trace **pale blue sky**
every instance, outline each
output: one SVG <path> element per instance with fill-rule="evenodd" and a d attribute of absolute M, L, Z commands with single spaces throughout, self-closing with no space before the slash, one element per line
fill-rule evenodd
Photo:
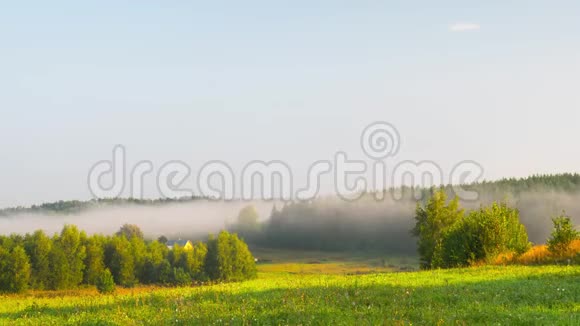
<path fill-rule="evenodd" d="M 315 1 L 243 1 L 216 1 L 194 4 L 184 1 L 47 1 L 0 2 L 0 110 L 1 116 L 0 207 L 66 199 L 89 199 L 86 178 L 91 164 L 109 157 L 114 144 L 126 145 L 130 161 L 148 159 L 159 165 L 168 160 L 184 160 L 194 168 L 209 160 L 220 159 L 239 167 L 251 160 L 285 160 L 299 177 L 313 160 L 330 159 L 338 149 L 360 158 L 359 133 L 366 124 L 378 120 L 389 121 L 399 129 L 403 142 L 398 159 L 434 160 L 447 170 L 459 160 L 472 159 L 483 165 L 487 179 L 538 173 L 580 172 L 580 91 L 580 3 L 574 1 Z M 452 31 L 451 26 L 461 23 L 479 25 L 478 30 Z"/>

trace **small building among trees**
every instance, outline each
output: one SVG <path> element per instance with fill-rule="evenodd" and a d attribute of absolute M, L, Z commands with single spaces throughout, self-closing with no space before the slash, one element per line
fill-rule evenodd
<path fill-rule="evenodd" d="M 190 251 L 194 249 L 194 247 L 191 241 L 189 240 L 184 240 L 178 239 L 180 240 L 168 240 L 166 243 L 167 247 L 171 250 L 172 250 L 175 244 L 178 244 L 183 250 Z"/>

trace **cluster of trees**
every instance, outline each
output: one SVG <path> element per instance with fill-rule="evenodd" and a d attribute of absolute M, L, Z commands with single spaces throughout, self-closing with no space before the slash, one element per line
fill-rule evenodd
<path fill-rule="evenodd" d="M 55 290 L 76 288 L 81 285 L 95 285 L 101 292 L 109 292 L 116 285 L 129 287 L 139 284 L 186 285 L 194 282 L 217 281 L 239 281 L 256 277 L 255 261 L 246 244 L 236 235 L 223 231 L 216 237 L 211 236 L 207 242 L 198 242 L 191 248 L 185 248 L 175 244 L 171 250 L 164 243 L 157 241 L 145 241 L 140 229 L 133 225 L 125 225 L 113 236 L 94 235 L 89 236 L 73 225 L 66 225 L 60 234 L 49 237 L 41 230 L 25 235 L 0 236 L 0 292 L 20 292 L 29 288 Z"/>
<path fill-rule="evenodd" d="M 518 209 L 509 207 L 506 203 L 495 202 L 488 206 L 484 206 L 466 213 L 460 206 L 457 198 L 449 201 L 444 189 L 434 192 L 430 198 L 424 205 L 418 204 L 416 209 L 415 220 L 416 224 L 411 233 L 419 238 L 417 244 L 422 269 L 463 267 L 475 264 L 492 262 L 501 254 L 511 253 L 517 256 L 526 252 L 531 246 L 525 226 L 521 223 Z M 554 229 L 548 243 L 551 252 L 557 256 L 565 254 L 573 240 L 578 239 L 578 233 L 574 228 L 570 217 L 562 216 L 553 219 Z"/>
<path fill-rule="evenodd" d="M 411 218 L 415 202 L 409 201 L 398 203 L 393 201 L 377 202 L 370 195 L 356 202 L 346 202 L 336 198 L 321 198 L 313 201 L 287 203 L 280 208 L 273 207 L 270 217 L 266 221 L 259 223 L 257 214 L 253 208 L 247 207 L 241 211 L 236 223 L 228 226 L 230 231 L 239 233 L 247 242 L 260 247 L 306 250 L 349 251 L 377 251 L 395 253 L 411 254 L 415 252 L 414 240 L 409 236 L 408 231 L 412 224 Z"/>
<path fill-rule="evenodd" d="M 294 202 L 286 203 L 278 210 L 275 206 L 268 219 L 261 222 L 255 210 L 250 207 L 242 210 L 236 222 L 228 226 L 229 230 L 239 233 L 247 242 L 260 247 L 306 250 L 351 251 L 377 251 L 398 254 L 411 254 L 416 252 L 418 248 L 415 240 L 408 230 L 414 227 L 413 219 L 417 202 L 416 195 L 421 195 L 420 203 L 425 204 L 435 190 L 403 188 L 385 190 L 383 201 L 377 201 L 374 193 L 366 193 L 356 202 L 346 202 L 332 197 L 320 198 L 306 202 Z M 530 241 L 541 243 L 549 236 L 551 223 L 549 218 L 563 209 L 570 211 L 578 218 L 580 211 L 576 204 L 580 191 L 580 174 L 561 174 L 559 175 L 540 175 L 518 179 L 503 179 L 498 181 L 477 183 L 465 186 L 466 190 L 476 191 L 480 197 L 479 201 L 459 202 L 457 204 L 474 210 L 461 227 L 475 229 L 475 219 L 482 219 L 491 213 L 478 210 L 482 206 L 501 211 L 507 215 L 513 214 L 516 209 L 508 210 L 508 203 L 519 211 L 520 224 L 524 225 Z M 449 198 L 454 195 L 453 187 L 447 186 L 442 189 Z M 393 200 L 393 191 L 402 196 L 400 200 Z M 491 207 L 496 201 L 502 203 Z"/>

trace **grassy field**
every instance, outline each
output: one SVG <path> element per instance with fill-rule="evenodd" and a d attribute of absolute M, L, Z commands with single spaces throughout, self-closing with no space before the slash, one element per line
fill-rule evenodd
<path fill-rule="evenodd" d="M 41 292 L 0 297 L 0 324 L 54 325 L 69 324 L 115 325 L 166 324 L 266 324 L 270 325 L 301 324 L 355 324 L 360 325 L 425 324 L 566 325 L 580 325 L 580 266 L 502 266 L 421 272 L 379 273 L 356 275 L 328 274 L 324 267 L 318 266 L 319 272 L 296 273 L 305 266 L 320 264 L 288 263 L 284 265 L 268 264 L 260 266 L 259 279 L 247 282 L 177 289 L 150 288 L 122 289 L 116 295 L 100 296 L 93 290 L 84 290 L 64 292 Z M 335 265 L 329 264 L 328 269 L 333 270 Z"/>
<path fill-rule="evenodd" d="M 314 251 L 287 250 L 259 248 L 252 248 L 252 251 L 259 260 L 259 269 L 263 272 L 286 272 L 294 274 L 360 274 L 377 273 L 418 270 L 419 264 L 417 257 L 385 255 L 380 253 L 372 252 L 336 252 Z"/>

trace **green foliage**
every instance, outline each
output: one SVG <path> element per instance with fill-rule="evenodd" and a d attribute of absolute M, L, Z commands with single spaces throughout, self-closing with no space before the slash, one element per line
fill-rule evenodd
<path fill-rule="evenodd" d="M 136 236 L 130 237 L 131 253 L 132 257 L 133 255 L 135 275 L 137 279 L 142 279 L 144 272 L 144 266 L 147 256 L 147 246 L 143 239 Z"/>
<path fill-rule="evenodd" d="M 73 288 L 79 285 L 83 280 L 83 272 L 85 267 L 84 262 L 86 255 L 86 250 L 81 241 L 81 234 L 76 226 L 72 225 L 65 225 L 57 242 L 58 242 L 57 246 L 61 249 L 66 262 L 67 270 L 64 274 L 63 283 L 62 285 L 67 288 Z"/>
<path fill-rule="evenodd" d="M 197 242 L 192 253 L 192 258 L 189 266 L 192 277 L 196 280 L 201 281 L 206 281 L 207 277 L 205 270 L 205 262 L 208 250 L 207 245 L 202 242 Z"/>
<path fill-rule="evenodd" d="M 182 268 L 175 268 L 173 269 L 172 280 L 172 284 L 178 286 L 186 286 L 191 285 L 192 281 L 190 274 L 187 272 Z"/>
<path fill-rule="evenodd" d="M 412 231 L 413 234 L 418 237 L 418 250 L 420 257 L 420 262 L 421 268 L 426 269 L 437 267 L 440 263 L 440 257 L 436 255 L 436 249 L 441 248 L 441 242 L 444 234 L 450 226 L 462 219 L 464 212 L 459 206 L 458 198 L 456 198 L 447 203 L 447 194 L 442 190 L 434 192 L 432 196 L 424 207 L 418 204 L 415 218 L 416 224 Z"/>
<path fill-rule="evenodd" d="M 157 282 L 161 284 L 167 285 L 172 283 L 173 279 L 173 270 L 169 261 L 165 259 L 160 262 L 160 263 L 157 267 Z"/>
<path fill-rule="evenodd" d="M 137 225 L 131 224 L 124 224 L 116 234 L 118 236 L 122 236 L 124 235 L 129 240 L 135 237 L 140 239 L 143 240 L 144 236 L 142 231 Z"/>
<path fill-rule="evenodd" d="M 112 293 L 114 292 L 116 287 L 115 284 L 113 276 L 109 269 L 108 268 L 103 270 L 97 279 L 96 283 L 96 287 L 100 294 L 107 294 Z"/>
<path fill-rule="evenodd" d="M 29 259 L 24 248 L 19 245 L 9 251 L 0 246 L 0 292 L 18 293 L 27 290 L 30 279 L 31 269 Z"/>
<path fill-rule="evenodd" d="M 84 275 L 84 283 L 93 285 L 97 284 L 105 270 L 104 257 L 104 245 L 105 239 L 99 236 L 93 236 L 87 240 L 86 248 L 86 252 L 85 265 L 86 267 Z"/>
<path fill-rule="evenodd" d="M 49 257 L 52 246 L 52 241 L 43 231 L 39 230 L 30 235 L 26 235 L 25 246 L 27 254 L 30 258 L 31 268 L 31 287 L 33 288 L 42 290 L 48 287 L 48 281 L 51 276 Z"/>
<path fill-rule="evenodd" d="M 72 225 L 66 225 L 61 232 L 50 238 L 40 231 L 25 236 L 13 235 L 0 237 L 0 292 L 20 292 L 30 287 L 34 289 L 65 290 L 77 288 L 81 283 L 95 285 L 105 292 L 109 291 L 110 284 L 131 287 L 139 283 L 145 284 L 184 285 L 210 280 L 229 281 L 237 281 L 255 277 L 256 269 L 253 258 L 245 243 L 235 235 L 224 232 L 214 241 L 207 244 L 198 241 L 194 246 L 184 248 L 176 244 L 171 251 L 166 245 L 157 241 L 145 242 L 140 236 L 132 236 L 129 240 L 124 233 L 111 237 L 99 235 L 88 236 Z M 215 249 L 213 255 L 208 255 L 208 245 Z M 216 273 L 210 272 L 211 266 L 215 267 Z M 215 264 L 206 264 L 213 259 Z"/>
<path fill-rule="evenodd" d="M 177 244 L 175 244 L 169 256 L 173 267 L 181 269 L 193 279 L 199 281 L 203 281 L 207 278 L 205 272 L 204 268 L 207 251 L 207 247 L 204 243 L 200 242 L 195 244 L 192 250 L 186 250 Z"/>
<path fill-rule="evenodd" d="M 552 218 L 553 224 L 554 226 L 550 237 L 547 242 L 549 251 L 557 257 L 562 257 L 567 255 L 569 250 L 570 245 L 573 240 L 580 239 L 580 233 L 575 228 L 572 222 L 570 217 L 564 214 L 558 217 Z"/>
<path fill-rule="evenodd" d="M 67 258 L 64 252 L 61 244 L 58 240 L 58 236 L 55 235 L 52 240 L 53 244 L 49 253 L 49 268 L 51 272 L 48 279 L 48 288 L 52 290 L 56 290 L 65 289 L 70 286 L 67 282 L 69 269 L 68 262 Z"/>
<path fill-rule="evenodd" d="M 218 243 L 216 238 L 212 235 L 208 238 L 207 247 L 207 252 L 204 264 L 205 266 L 205 271 L 209 279 L 214 280 L 219 279 L 221 275 L 220 272 L 220 262 L 218 258 L 219 257 L 218 250 Z"/>
<path fill-rule="evenodd" d="M 156 241 L 154 241 L 148 244 L 146 256 L 144 262 L 143 272 L 141 276 L 141 282 L 148 284 L 159 283 L 166 284 L 169 280 L 169 276 L 164 274 L 160 276 L 160 271 L 165 270 L 169 270 L 170 272 L 171 267 L 169 263 L 166 258 L 169 254 L 169 251 L 166 245 Z M 166 269 L 162 264 L 166 263 L 168 267 Z"/>
<path fill-rule="evenodd" d="M 110 270 L 116 283 L 120 285 L 129 287 L 134 285 L 136 283 L 135 274 L 135 263 L 132 251 L 131 244 L 124 235 L 122 236 L 116 236 L 111 239 L 105 250 L 105 264 Z"/>
<path fill-rule="evenodd" d="M 10 290 L 11 278 L 10 253 L 4 246 L 0 246 L 0 292 L 9 292 Z"/>
<path fill-rule="evenodd" d="M 205 259 L 206 273 L 210 280 L 225 281 L 239 281 L 254 278 L 256 275 L 255 259 L 251 254 L 246 244 L 237 237 L 237 235 L 222 231 L 217 238 L 210 238 L 207 247 L 207 253 Z"/>
<path fill-rule="evenodd" d="M 494 203 L 490 206 L 470 212 L 467 217 L 458 221 L 443 234 L 441 244 L 436 255 L 438 258 L 434 267 L 442 267 L 446 268 L 468 266 L 477 262 L 483 262 L 488 263 L 492 261 L 501 253 L 512 252 L 520 255 L 530 248 L 526 230 L 519 220 L 519 212 L 515 209 L 509 207 L 504 203 Z"/>

